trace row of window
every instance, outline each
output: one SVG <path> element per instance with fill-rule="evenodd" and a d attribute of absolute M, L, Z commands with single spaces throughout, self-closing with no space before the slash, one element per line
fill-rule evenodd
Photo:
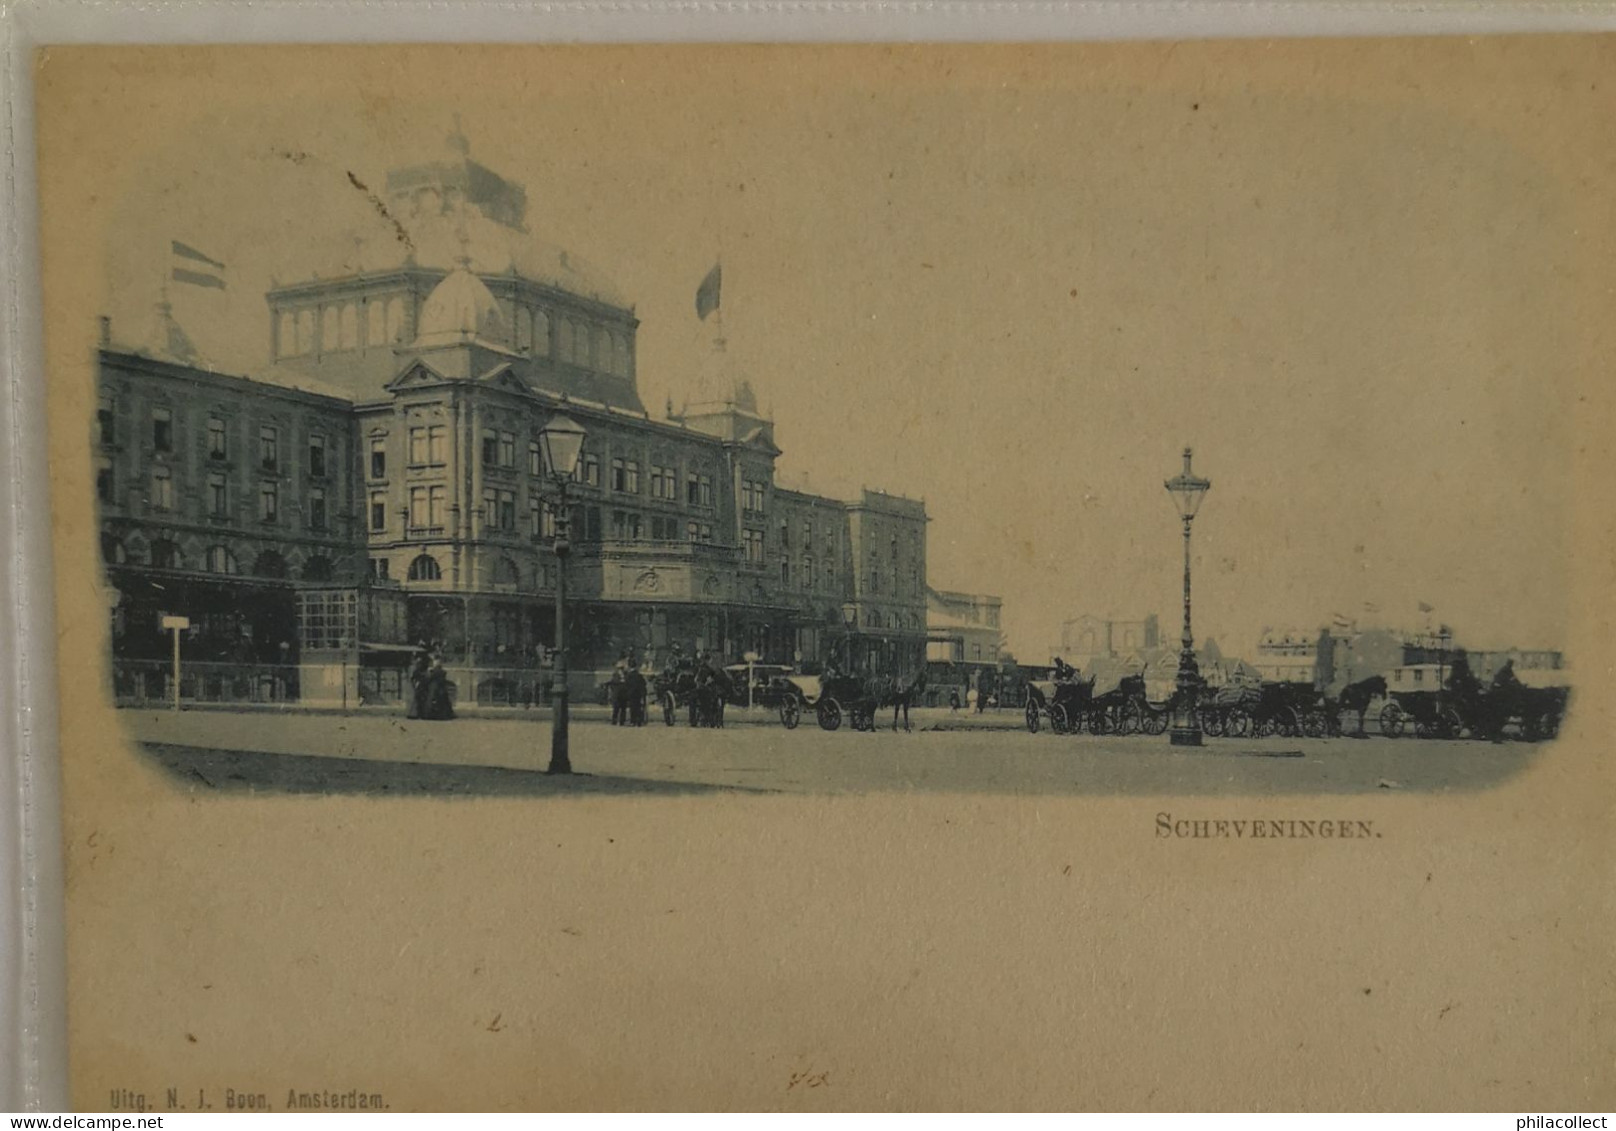
<path fill-rule="evenodd" d="M 411 427 L 409 434 L 409 461 L 412 466 L 441 466 L 447 463 L 447 427 L 439 425 Z M 518 437 L 514 432 L 486 428 L 482 435 L 481 458 L 484 466 L 511 469 L 516 467 Z M 614 492 L 639 495 L 642 469 L 639 460 L 616 456 L 611 460 L 609 486 Z M 649 488 L 651 499 L 676 502 L 679 498 L 679 477 L 676 468 L 655 464 L 650 467 Z M 692 506 L 712 507 L 714 503 L 713 479 L 710 474 L 693 471 L 687 475 L 685 501 Z M 582 485 L 596 487 L 601 486 L 601 458 L 597 453 L 581 453 L 573 478 Z M 383 479 L 387 474 L 387 446 L 385 437 L 373 437 L 370 446 L 370 478 Z M 527 449 L 527 468 L 530 475 L 537 477 L 548 475 L 550 470 L 541 445 L 537 440 L 530 440 Z"/>
<path fill-rule="evenodd" d="M 916 615 L 906 615 L 900 612 L 891 612 L 884 614 L 878 609 L 866 609 L 863 619 L 863 624 L 865 628 L 917 631 L 924 631 L 924 616 Z M 980 654 L 980 645 L 977 645 L 978 657 Z"/>
<path fill-rule="evenodd" d="M 360 322 L 359 307 L 351 303 L 341 307 L 328 306 L 319 311 L 309 307 L 296 312 L 282 311 L 278 323 L 277 350 L 279 357 L 300 356 L 315 352 L 317 342 L 321 350 L 327 352 L 358 348 L 360 341 Z M 365 343 L 370 346 L 380 346 L 401 341 L 404 336 L 404 305 L 401 297 L 394 297 L 384 302 L 365 303 Z"/>
<path fill-rule="evenodd" d="M 742 509 L 746 512 L 760 514 L 765 511 L 767 485 L 765 481 L 742 478 Z"/>
<path fill-rule="evenodd" d="M 443 580 L 442 569 L 435 557 L 428 553 L 420 553 L 412 559 L 406 569 L 406 579 L 412 582 L 435 582 Z M 508 558 L 495 562 L 494 585 L 515 588 L 520 585 L 520 573 L 517 564 Z M 387 558 L 371 558 L 369 564 L 369 575 L 374 580 L 387 580 L 390 576 L 390 564 Z M 542 587 L 553 587 L 555 577 L 553 564 L 542 563 L 539 570 L 538 579 Z"/>
<path fill-rule="evenodd" d="M 190 567 L 178 545 L 167 539 L 156 539 L 150 545 L 146 565 L 156 569 L 183 570 Z M 226 545 L 216 544 L 203 551 L 199 564 L 203 571 L 226 575 L 237 575 L 241 573 L 236 555 Z M 285 579 L 291 577 L 291 568 L 285 557 L 276 550 L 264 550 L 255 557 L 248 572 L 252 576 L 274 579 Z M 306 559 L 299 576 L 306 581 L 331 581 L 335 572 L 331 560 L 323 555 L 316 555 Z M 102 535 L 102 556 L 109 565 L 129 564 L 128 549 L 113 535 Z"/>
<path fill-rule="evenodd" d="M 871 569 L 867 576 L 868 591 L 872 594 L 880 595 L 885 587 L 890 593 L 896 594 L 901 591 L 900 578 L 895 569 L 891 577 L 891 585 L 887 586 L 884 580 L 886 576 L 878 569 Z M 919 593 L 923 585 L 922 570 L 919 561 L 910 563 L 908 576 L 910 593 Z"/>
<path fill-rule="evenodd" d="M 236 517 L 232 505 L 232 484 L 223 473 L 209 473 L 206 478 L 204 500 L 206 517 L 230 521 Z M 147 500 L 150 511 L 172 514 L 176 509 L 173 471 L 169 467 L 160 465 L 152 469 Z M 308 489 L 304 514 L 309 530 L 324 531 L 330 526 L 326 488 L 315 487 Z M 278 523 L 280 519 L 281 488 L 273 481 L 260 483 L 257 489 L 259 521 L 266 523 Z M 116 482 L 111 462 L 103 459 L 98 465 L 96 480 L 98 497 L 102 503 L 116 503 Z"/>
<path fill-rule="evenodd" d="M 378 347 L 401 342 L 406 336 L 405 307 L 401 296 L 390 299 L 281 312 L 277 326 L 277 355 L 283 357 L 303 356 L 318 352 L 337 352 L 356 349 L 361 345 L 361 317 L 365 346 Z M 625 378 L 632 372 L 631 345 L 628 336 L 566 316 L 551 317 L 547 311 L 520 306 L 515 311 L 514 343 L 515 349 Z"/>
<path fill-rule="evenodd" d="M 176 442 L 173 409 L 159 405 L 151 410 L 151 446 L 155 453 L 173 454 Z M 282 457 L 282 436 L 279 427 L 267 425 L 259 427 L 257 456 L 259 469 L 271 473 L 280 471 Z M 231 459 L 228 421 L 219 415 L 210 415 L 206 425 L 206 454 L 209 460 L 221 462 Z M 326 436 L 317 433 L 309 436 L 305 471 L 312 477 L 323 478 L 328 475 L 328 449 Z M 115 446 L 117 439 L 116 414 L 110 397 L 102 397 L 98 411 L 98 422 L 101 446 L 109 448 Z"/>

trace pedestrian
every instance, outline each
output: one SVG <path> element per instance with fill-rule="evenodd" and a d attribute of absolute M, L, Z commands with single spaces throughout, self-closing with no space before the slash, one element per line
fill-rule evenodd
<path fill-rule="evenodd" d="M 622 669 L 618 667 L 614 667 L 607 686 L 607 698 L 611 708 L 610 725 L 618 726 L 623 724 L 625 709 L 625 675 Z"/>
<path fill-rule="evenodd" d="M 626 692 L 628 708 L 628 724 L 639 728 L 645 724 L 647 704 L 647 682 L 639 664 L 635 663 L 629 668 L 626 679 Z"/>
<path fill-rule="evenodd" d="M 949 697 L 949 704 L 951 713 L 958 713 L 961 707 L 960 697 L 958 687 L 950 688 Z"/>
<path fill-rule="evenodd" d="M 431 663 L 431 653 L 426 642 L 422 640 L 418 644 L 408 672 L 409 692 L 407 703 L 407 719 L 423 719 L 426 715 L 426 705 L 428 690 L 428 675 Z"/>
<path fill-rule="evenodd" d="M 452 720 L 455 716 L 447 675 L 440 653 L 434 651 L 427 677 L 427 701 L 423 717 L 432 720 Z"/>
<path fill-rule="evenodd" d="M 608 691 L 612 709 L 611 724 L 615 726 L 625 725 L 627 718 L 627 676 L 629 657 L 627 650 L 623 650 L 613 668 Z"/>

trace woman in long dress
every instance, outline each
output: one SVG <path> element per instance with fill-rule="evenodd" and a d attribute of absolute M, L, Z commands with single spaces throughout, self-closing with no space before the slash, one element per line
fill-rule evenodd
<path fill-rule="evenodd" d="M 446 675 L 441 656 L 434 654 L 427 678 L 428 688 L 426 718 L 434 720 L 447 720 L 455 718 Z"/>

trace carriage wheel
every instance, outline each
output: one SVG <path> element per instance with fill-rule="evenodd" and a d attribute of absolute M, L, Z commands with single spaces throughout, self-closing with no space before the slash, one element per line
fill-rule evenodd
<path fill-rule="evenodd" d="M 1303 732 L 1303 720 L 1298 710 L 1294 707 L 1286 707 L 1279 712 L 1274 721 L 1275 728 L 1279 734 L 1285 737 L 1300 737 Z"/>
<path fill-rule="evenodd" d="M 1225 717 L 1224 713 L 1214 708 L 1206 707 L 1198 711 L 1202 730 L 1211 737 L 1222 737 L 1225 732 Z"/>
<path fill-rule="evenodd" d="M 1550 710 L 1537 718 L 1533 724 L 1533 730 L 1538 740 L 1552 740 L 1557 737 L 1560 720 L 1558 713 Z"/>
<path fill-rule="evenodd" d="M 1462 735 L 1464 728 L 1463 720 L 1455 708 L 1450 706 L 1442 709 L 1439 713 L 1437 719 L 1437 731 L 1439 737 L 1448 738 L 1458 738 Z"/>
<path fill-rule="evenodd" d="M 1265 715 L 1260 717 L 1253 716 L 1250 731 L 1253 737 L 1263 738 L 1271 736 L 1277 730 L 1273 715 Z"/>
<path fill-rule="evenodd" d="M 1037 703 L 1029 697 L 1025 710 L 1025 718 L 1027 729 L 1034 734 L 1038 733 L 1040 726 L 1040 713 Z"/>
<path fill-rule="evenodd" d="M 1107 709 L 1100 708 L 1089 711 L 1088 720 L 1089 728 L 1092 735 L 1103 736 L 1111 733 L 1114 729 Z"/>
<path fill-rule="evenodd" d="M 1158 736 L 1167 731 L 1169 711 L 1162 709 L 1148 708 L 1144 714 L 1142 728 L 1147 735 Z"/>
<path fill-rule="evenodd" d="M 1406 722 L 1405 713 L 1397 703 L 1391 702 L 1382 707 L 1379 717 L 1379 724 L 1382 735 L 1389 737 L 1399 737 L 1404 733 Z"/>
<path fill-rule="evenodd" d="M 1142 729 L 1142 719 L 1140 715 L 1140 709 L 1137 703 L 1129 702 L 1121 707 L 1118 713 L 1117 726 L 1118 733 L 1125 736 L 1139 733 Z"/>
<path fill-rule="evenodd" d="M 823 731 L 832 732 L 841 727 L 842 719 L 842 712 L 838 703 L 833 699 L 821 699 L 817 705 L 816 710 L 818 724 Z"/>
<path fill-rule="evenodd" d="M 780 714 L 782 723 L 786 729 L 796 729 L 799 724 L 801 715 L 801 704 L 795 696 L 789 696 L 782 700 L 780 707 Z"/>
<path fill-rule="evenodd" d="M 665 724 L 670 727 L 674 725 L 676 716 L 676 703 L 672 692 L 666 692 L 661 697 L 662 711 Z"/>
<path fill-rule="evenodd" d="M 1225 734 L 1230 737 L 1241 738 L 1253 732 L 1253 721 L 1248 711 L 1243 708 L 1237 707 L 1229 711 L 1225 721 Z"/>
<path fill-rule="evenodd" d="M 1325 737 L 1329 729 L 1328 719 L 1323 711 L 1314 711 L 1308 713 L 1303 720 L 1302 727 L 1306 737 L 1316 739 Z"/>
<path fill-rule="evenodd" d="M 1065 705 L 1057 703 L 1049 709 L 1050 724 L 1053 732 L 1058 735 L 1065 735 L 1073 730 Z"/>

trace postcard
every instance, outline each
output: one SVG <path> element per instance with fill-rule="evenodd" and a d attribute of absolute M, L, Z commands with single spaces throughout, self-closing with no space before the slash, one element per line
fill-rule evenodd
<path fill-rule="evenodd" d="M 1612 297 L 1616 292 L 1612 37 L 1567 36 L 964 46 L 58 47 L 35 58 L 63 784 L 71 1102 L 113 1111 L 548 1109 L 1607 1109 L 1616 1101 L 1610 750 Z"/>

